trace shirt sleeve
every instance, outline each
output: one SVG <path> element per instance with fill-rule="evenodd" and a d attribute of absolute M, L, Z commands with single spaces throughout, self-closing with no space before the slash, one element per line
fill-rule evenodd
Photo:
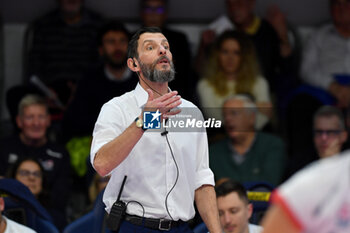
<path fill-rule="evenodd" d="M 286 213 L 287 216 L 294 226 L 301 231 L 302 231 L 303 227 L 301 222 L 292 210 L 288 204 L 284 199 L 279 193 L 278 190 L 274 192 L 273 193 L 271 199 L 272 202 L 276 205 L 280 206 L 280 207 L 284 213 Z"/>
<path fill-rule="evenodd" d="M 96 154 L 102 146 L 111 141 L 121 134 L 125 129 L 125 124 L 126 125 L 122 110 L 119 105 L 113 104 L 111 102 L 107 102 L 102 108 L 94 127 L 92 145 L 91 144 L 90 159 L 92 166 L 93 164 L 94 158 Z"/>
<path fill-rule="evenodd" d="M 323 30 L 317 33 L 309 39 L 303 53 L 303 58 L 301 68 L 301 77 L 303 81 L 309 84 L 323 89 L 327 89 L 333 80 L 332 75 L 324 70 L 320 60 L 321 58 L 322 43 L 324 36 Z"/>
<path fill-rule="evenodd" d="M 198 148 L 196 157 L 197 163 L 196 171 L 195 188 L 196 189 L 200 188 L 203 185 L 210 185 L 214 186 L 215 185 L 213 173 L 209 167 L 209 161 L 208 144 L 207 135 L 205 131 L 203 132 L 198 132 L 197 143 L 197 148 Z"/>

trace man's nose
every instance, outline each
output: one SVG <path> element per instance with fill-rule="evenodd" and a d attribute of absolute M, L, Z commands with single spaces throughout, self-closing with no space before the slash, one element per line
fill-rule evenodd
<path fill-rule="evenodd" d="M 166 54 L 166 50 L 164 46 L 161 45 L 159 48 L 159 54 L 161 55 L 165 55 Z"/>
<path fill-rule="evenodd" d="M 329 136 L 327 132 L 323 132 L 321 135 L 321 139 L 323 140 L 327 140 L 329 137 Z"/>
<path fill-rule="evenodd" d="M 224 221 L 225 223 L 229 223 L 230 221 L 230 214 L 226 213 L 224 215 Z"/>
<path fill-rule="evenodd" d="M 36 117 L 33 119 L 33 124 L 36 125 L 38 125 L 40 123 L 40 119 Z"/>

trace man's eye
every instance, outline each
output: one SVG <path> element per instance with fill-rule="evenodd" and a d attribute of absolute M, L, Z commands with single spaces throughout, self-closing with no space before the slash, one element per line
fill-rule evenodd
<path fill-rule="evenodd" d="M 150 46 L 146 47 L 146 50 L 152 50 L 153 48 L 153 46 Z"/>
<path fill-rule="evenodd" d="M 168 47 L 170 46 L 166 45 L 163 47 L 168 50 L 170 48 Z"/>

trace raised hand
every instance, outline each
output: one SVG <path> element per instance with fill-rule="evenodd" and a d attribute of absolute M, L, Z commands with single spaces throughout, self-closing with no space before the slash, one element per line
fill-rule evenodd
<path fill-rule="evenodd" d="M 154 98 L 154 94 L 152 90 L 151 89 L 147 89 L 148 97 L 148 99 L 144 107 L 143 111 L 155 111 L 160 110 L 158 111 L 162 114 L 161 117 L 163 119 L 167 119 L 170 115 L 175 115 L 181 112 L 181 110 L 177 108 L 181 103 L 181 96 L 176 94 L 178 94 L 178 92 L 176 91 L 172 91 L 168 93 L 157 98 Z"/>

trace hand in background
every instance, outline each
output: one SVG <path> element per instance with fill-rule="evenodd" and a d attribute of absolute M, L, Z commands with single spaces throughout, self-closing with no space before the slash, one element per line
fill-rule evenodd
<path fill-rule="evenodd" d="M 337 100 L 337 106 L 341 108 L 345 108 L 349 107 L 350 103 L 350 86 L 342 85 L 335 82 L 334 82 L 330 85 L 329 90 L 329 91 Z"/>
<path fill-rule="evenodd" d="M 272 5 L 268 8 L 266 18 L 267 20 L 272 26 L 275 30 L 280 40 L 280 53 L 282 57 L 286 57 L 290 55 L 292 51 L 292 49 L 288 36 L 288 28 L 287 21 L 285 16 L 277 5 Z"/>

